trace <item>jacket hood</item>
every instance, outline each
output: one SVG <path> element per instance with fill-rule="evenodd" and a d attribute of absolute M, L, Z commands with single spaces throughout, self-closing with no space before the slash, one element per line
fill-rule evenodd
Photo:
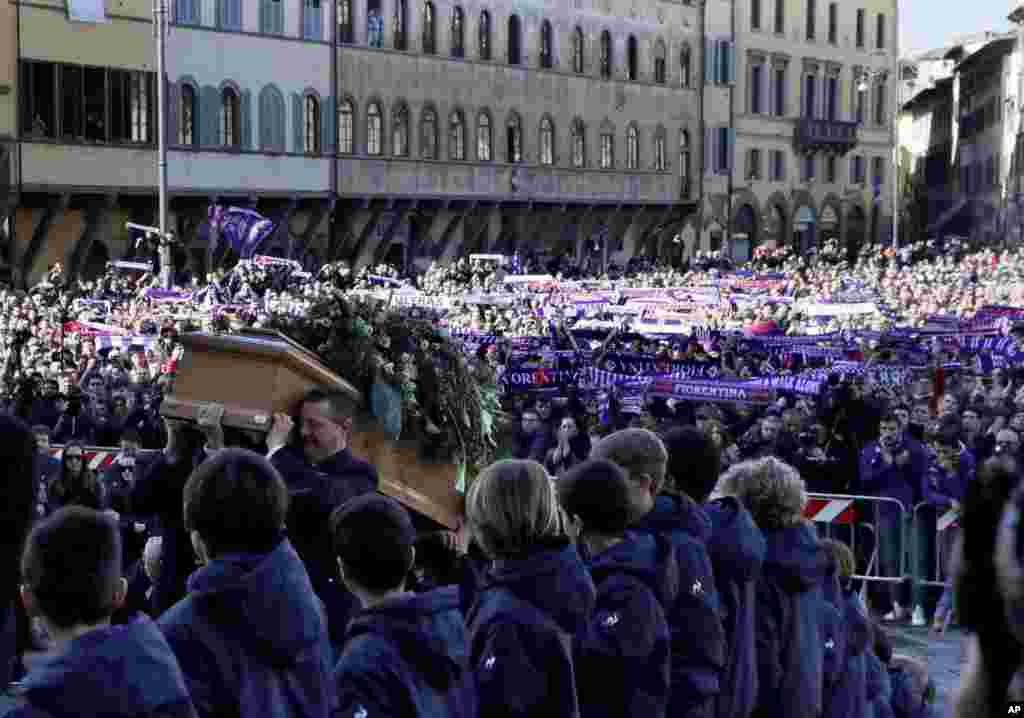
<path fill-rule="evenodd" d="M 724 573 L 727 577 L 740 583 L 745 583 L 755 579 L 760 575 L 766 552 L 766 544 L 765 537 L 757 526 L 748 510 L 744 508 L 737 498 L 729 496 L 716 500 L 705 505 L 704 510 L 712 526 L 712 534 L 706 545 L 708 553 L 717 574 Z"/>
<path fill-rule="evenodd" d="M 657 533 L 666 533 L 674 531 L 683 531 L 706 543 L 712 533 L 712 524 L 702 508 L 687 496 L 666 494 L 656 496 L 653 509 L 636 523 L 636 528 Z"/>
<path fill-rule="evenodd" d="M 680 589 L 680 570 L 670 541 L 660 534 L 628 532 L 624 540 L 587 561 L 595 584 L 600 584 L 605 577 L 617 574 L 628 574 L 645 584 L 652 592 L 662 606 L 673 606 Z"/>
<path fill-rule="evenodd" d="M 103 716 L 123 716 L 135 718 L 152 715 L 161 707 L 189 703 L 189 694 L 175 656 L 159 629 L 150 619 L 141 615 L 128 624 L 97 629 L 74 639 L 61 650 L 44 656 L 34 662 L 23 684 L 25 696 L 33 706 L 57 715 L 74 715 L 83 713 L 83 705 L 88 705 L 102 695 Z"/>
<path fill-rule="evenodd" d="M 845 605 L 843 615 L 846 622 L 848 635 L 847 642 L 849 653 L 855 656 L 862 654 L 867 648 L 872 639 L 872 629 L 864 608 L 857 593 L 852 589 L 844 589 L 843 598 Z"/>
<path fill-rule="evenodd" d="M 194 600 L 208 611 L 212 621 L 234 639 L 243 643 L 269 665 L 292 665 L 300 654 L 318 643 L 324 631 L 324 618 L 304 565 L 287 539 L 283 539 L 269 554 L 231 554 L 218 557 L 191 575 L 188 581 L 188 589 Z"/>
<path fill-rule="evenodd" d="M 574 635 L 583 629 L 594 607 L 596 594 L 592 579 L 574 545 L 565 540 L 559 540 L 553 545 L 547 545 L 526 558 L 496 561 L 481 587 L 481 593 L 489 588 L 502 587 L 510 591 L 521 600 L 534 605 L 552 618 L 563 631 Z"/>
<path fill-rule="evenodd" d="M 818 541 L 814 528 L 806 523 L 801 523 L 795 526 L 778 529 L 766 533 L 766 554 L 764 566 L 764 573 L 775 578 L 786 592 L 793 594 L 809 591 L 822 582 L 827 566 L 827 555 Z"/>
<path fill-rule="evenodd" d="M 401 654 L 413 671 L 425 677 L 430 684 L 441 691 L 446 690 L 460 678 L 469 662 L 469 647 L 463 616 L 460 609 L 458 586 L 450 586 L 418 594 L 406 594 L 362 611 L 350 622 L 346 638 L 347 642 L 365 634 L 379 636 L 398 646 Z"/>

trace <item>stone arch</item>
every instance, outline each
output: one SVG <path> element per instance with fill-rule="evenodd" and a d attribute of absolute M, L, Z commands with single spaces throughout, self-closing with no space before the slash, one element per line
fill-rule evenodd
<path fill-rule="evenodd" d="M 817 225 L 819 213 L 817 204 L 810 192 L 802 189 L 792 191 L 790 225 L 784 235 L 789 237 L 789 245 L 795 249 L 798 253 L 802 253 L 812 246 L 816 246 Z M 810 212 L 813 221 L 803 231 L 797 231 L 796 224 L 802 208 L 807 208 Z"/>
<path fill-rule="evenodd" d="M 788 197 L 782 191 L 776 191 L 764 203 L 762 214 L 761 235 L 762 241 L 775 241 L 777 246 L 784 246 L 787 242 L 790 224 L 790 209 Z"/>
<path fill-rule="evenodd" d="M 744 196 L 738 201 L 734 202 L 734 207 L 730 225 L 731 236 L 729 238 L 732 256 L 739 261 L 745 261 L 751 257 L 753 249 L 760 241 L 761 219 L 761 212 L 756 199 L 752 194 L 748 197 Z"/>
<path fill-rule="evenodd" d="M 842 202 L 839 196 L 833 192 L 829 192 L 823 199 L 820 206 L 818 216 L 818 242 L 820 246 L 830 239 L 837 239 L 842 236 Z"/>
<path fill-rule="evenodd" d="M 868 228 L 868 211 L 861 197 L 848 201 L 848 207 L 844 215 L 844 235 L 843 242 L 848 258 L 852 258 L 867 239 L 866 233 Z"/>

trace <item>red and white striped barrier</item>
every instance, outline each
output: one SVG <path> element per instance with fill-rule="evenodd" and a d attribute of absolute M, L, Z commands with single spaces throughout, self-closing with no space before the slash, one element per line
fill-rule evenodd
<path fill-rule="evenodd" d="M 113 464 L 120 452 L 119 447 L 100 447 L 90 446 L 84 448 L 83 452 L 87 462 L 88 468 L 94 471 L 101 471 L 107 469 Z M 64 448 L 64 445 L 52 445 L 49 450 L 50 455 L 54 458 L 61 460 Z M 144 457 L 156 453 L 156 451 L 144 449 L 137 452 L 137 456 Z"/>
<path fill-rule="evenodd" d="M 853 499 L 842 499 L 809 497 L 804 507 L 803 514 L 805 518 L 817 523 L 829 523 L 850 524 L 854 523 L 856 514 Z"/>
<path fill-rule="evenodd" d="M 959 511 L 952 509 L 948 509 L 937 521 L 937 531 L 940 533 L 952 527 L 958 527 Z"/>

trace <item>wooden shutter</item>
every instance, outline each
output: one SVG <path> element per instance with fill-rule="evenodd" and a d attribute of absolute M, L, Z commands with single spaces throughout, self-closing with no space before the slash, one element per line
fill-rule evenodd
<path fill-rule="evenodd" d="M 323 99 L 321 103 L 321 127 L 322 137 L 321 144 L 323 153 L 331 155 L 336 154 L 336 138 L 337 134 L 335 125 L 336 119 L 335 101 L 333 97 L 328 96 Z"/>
<path fill-rule="evenodd" d="M 303 99 L 301 94 L 292 92 L 293 140 L 292 152 L 301 153 L 304 151 L 303 142 L 304 126 L 303 109 Z"/>
<path fill-rule="evenodd" d="M 199 114 L 199 134 L 200 140 L 198 144 L 209 147 L 219 145 L 220 94 L 216 88 L 211 86 L 203 86 L 201 92 L 201 110 Z"/>
<path fill-rule="evenodd" d="M 253 145 L 251 90 L 246 90 L 242 92 L 240 99 L 240 148 L 243 150 L 251 150 Z"/>
<path fill-rule="evenodd" d="M 166 141 L 169 146 L 175 146 L 179 145 L 179 134 L 181 91 L 179 84 L 167 81 L 167 91 L 165 96 L 166 108 Z"/>

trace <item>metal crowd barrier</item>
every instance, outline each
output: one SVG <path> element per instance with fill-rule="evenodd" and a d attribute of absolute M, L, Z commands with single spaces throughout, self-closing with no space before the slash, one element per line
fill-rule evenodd
<path fill-rule="evenodd" d="M 121 452 L 120 447 L 85 446 L 82 451 L 86 459 L 88 468 L 97 472 L 103 471 L 111 466 Z M 61 460 L 65 445 L 55 444 L 50 446 L 48 453 L 54 458 Z M 147 459 L 159 453 L 159 451 L 150 449 L 141 449 L 136 452 L 136 456 L 143 459 Z"/>
<path fill-rule="evenodd" d="M 829 538 L 840 538 L 834 534 L 846 533 L 849 538 L 847 542 L 859 562 L 861 558 L 857 550 L 857 538 L 858 530 L 866 531 L 873 536 L 871 551 L 865 558 L 862 572 L 855 574 L 851 577 L 862 582 L 862 594 L 868 583 L 900 583 L 906 580 L 908 573 L 907 558 L 908 534 L 912 529 L 904 504 L 897 499 L 875 496 L 815 493 L 809 493 L 807 503 L 804 508 L 804 517 L 819 525 L 819 532 Z M 889 576 L 883 575 L 879 558 L 880 539 L 876 528 L 880 523 L 881 509 L 883 504 L 893 505 L 899 512 L 899 575 Z M 872 521 L 858 521 L 866 512 Z M 845 526 L 848 531 L 840 532 L 835 529 L 839 526 Z"/>
<path fill-rule="evenodd" d="M 934 573 L 914 578 L 916 584 L 933 587 L 946 588 L 951 587 L 951 580 L 947 577 L 949 572 L 949 561 L 952 555 L 953 545 L 959 525 L 959 512 L 953 509 L 942 509 L 922 501 L 914 507 L 913 524 L 915 528 L 925 520 L 918 517 L 921 509 L 926 508 L 936 511 L 934 549 L 935 557 L 932 568 Z M 919 555 L 923 548 L 920 544 L 923 537 L 921 532 L 914 530 L 912 542 L 912 551 L 915 567 Z"/>

